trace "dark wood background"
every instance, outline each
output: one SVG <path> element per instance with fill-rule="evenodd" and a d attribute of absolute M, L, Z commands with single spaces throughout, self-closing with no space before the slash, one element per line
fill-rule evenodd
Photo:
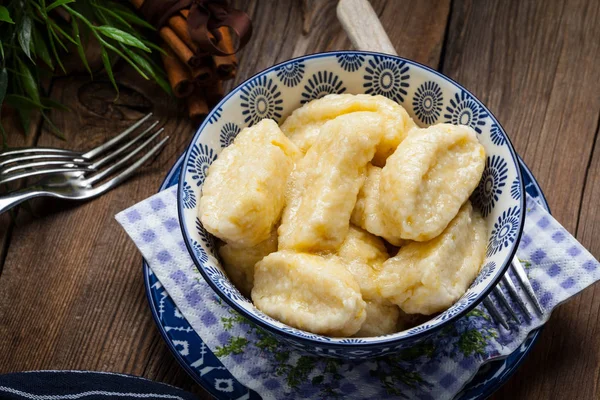
<path fill-rule="evenodd" d="M 154 111 L 172 138 L 160 157 L 124 185 L 96 200 L 77 204 L 44 199 L 33 203 L 33 214 L 22 209 L 14 222 L 5 214 L 0 219 L 0 373 L 38 369 L 83 369 L 129 373 L 176 385 L 209 398 L 176 363 L 154 325 L 144 294 L 140 255 L 113 218 L 116 213 L 155 193 L 166 173 L 186 147 L 194 131 L 183 110 L 156 87 L 136 77 L 128 68 L 119 68 L 121 94 L 118 100 L 104 76 L 91 81 L 85 74 L 58 78 L 51 82 L 51 95 L 72 108 L 72 112 L 52 112 L 53 120 L 67 136 L 67 143 L 56 138 L 36 119 L 26 136 L 9 127 L 11 145 L 39 145 L 88 149 L 109 138 L 148 111 Z M 485 103 L 501 121 L 519 153 L 539 180 L 556 218 L 596 256 L 600 257 L 600 144 L 597 140 L 600 109 L 600 3 L 596 0 L 499 0 L 449 1 L 372 0 L 373 5 L 399 54 L 435 68 L 463 84 Z M 595 285 L 555 312 L 526 362 L 494 398 L 539 399 L 600 399 L 600 286 Z M 273 64 L 292 57 L 320 51 L 352 48 L 335 16 L 335 0 L 235 1 L 254 19 L 254 38 L 240 54 L 240 70 L 236 83 Z"/>

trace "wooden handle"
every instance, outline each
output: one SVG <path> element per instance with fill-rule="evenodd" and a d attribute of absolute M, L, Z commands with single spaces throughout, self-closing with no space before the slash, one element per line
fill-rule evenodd
<path fill-rule="evenodd" d="M 373 51 L 396 55 L 397 54 L 378 17 L 368 0 L 340 0 L 337 7 L 337 16 L 352 43 L 357 50 Z"/>

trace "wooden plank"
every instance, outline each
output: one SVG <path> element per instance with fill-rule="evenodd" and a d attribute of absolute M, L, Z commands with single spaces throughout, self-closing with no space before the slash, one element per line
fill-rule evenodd
<path fill-rule="evenodd" d="M 590 0 L 571 0 L 563 2 L 478 1 L 454 2 L 442 70 L 475 93 L 494 113 L 507 131 L 517 150 L 532 169 L 545 192 L 555 217 L 599 257 L 598 231 L 600 224 L 596 216 L 598 208 L 597 193 L 598 175 L 592 167 L 587 179 L 588 184 L 580 221 L 580 230 L 576 232 L 588 164 L 597 127 L 600 108 L 600 56 L 600 27 L 597 23 L 600 13 L 600 3 Z M 600 390 L 597 385 L 600 354 L 597 331 L 599 314 L 598 287 L 593 287 L 554 312 L 538 343 L 522 367 L 494 398 L 544 399 L 551 398 L 600 398 Z"/>
<path fill-rule="evenodd" d="M 59 369 L 87 369 L 136 374 L 203 393 L 203 398 L 209 398 L 176 364 L 154 325 L 146 302 L 141 275 L 141 257 L 113 218 L 117 212 L 154 193 L 168 170 L 189 143 L 193 130 L 185 116 L 159 89 L 126 72 L 117 76 L 122 85 L 120 98 L 115 102 L 109 83 L 102 79 L 91 83 L 84 77 L 73 77 L 56 80 L 52 95 L 73 108 L 72 112 L 55 112 L 52 117 L 68 138 L 67 146 L 79 149 L 90 148 L 104 141 L 150 110 L 154 111 L 172 137 L 171 141 L 159 158 L 130 181 L 100 198 L 84 203 L 75 204 L 45 199 L 35 203 L 38 218 L 21 217 L 8 252 L 3 274 L 0 278 L 0 343 L 0 372 L 46 368 Z M 294 56 L 326 50 L 349 48 L 349 43 L 335 16 L 335 0 L 315 2 L 306 14 L 309 24 L 304 24 L 301 1 L 286 0 L 277 2 L 237 1 L 241 8 L 247 9 L 254 21 L 254 38 L 240 55 L 240 72 L 236 84 L 265 68 Z M 449 6 L 449 0 L 421 2 L 379 0 L 372 2 L 399 53 L 435 67 L 438 63 Z M 66 145 L 44 132 L 39 144 L 62 146 Z M 303 26 L 310 26 L 308 34 L 302 35 Z M 414 15 L 420 16 L 420 22 L 413 19 Z"/>

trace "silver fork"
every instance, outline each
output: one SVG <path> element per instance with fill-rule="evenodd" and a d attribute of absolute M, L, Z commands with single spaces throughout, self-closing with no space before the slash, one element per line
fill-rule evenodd
<path fill-rule="evenodd" d="M 61 173 L 94 171 L 99 165 L 90 161 L 113 147 L 150 118 L 153 113 L 149 113 L 113 139 L 85 153 L 62 149 L 34 147 L 8 150 L 0 153 L 0 184 L 40 175 Z M 140 137 L 153 128 L 159 122 L 155 122 L 152 126 L 142 133 Z"/>
<path fill-rule="evenodd" d="M 524 318 L 528 321 L 532 321 L 532 315 L 527 306 L 527 302 L 519 293 L 512 279 L 507 271 L 497 286 L 492 290 L 492 294 L 497 300 L 508 312 L 510 317 L 518 323 L 521 322 L 518 316 L 518 311 L 511 304 L 501 289 L 504 286 L 509 295 L 518 306 Z M 515 257 L 508 269 L 512 270 L 528 300 L 533 306 L 537 314 L 541 317 L 545 312 L 538 300 L 531 284 L 524 269 L 519 260 Z M 482 301 L 484 305 L 494 320 L 508 330 L 509 326 L 507 321 L 492 298 L 491 294 Z"/>
<path fill-rule="evenodd" d="M 158 122 L 152 124 L 137 136 L 102 158 L 98 157 L 122 142 L 134 131 L 150 118 L 151 114 L 148 114 L 116 137 L 101 145 L 81 155 L 76 153 L 57 149 L 41 149 L 44 154 L 58 154 L 84 160 L 78 164 L 72 163 L 80 167 L 66 168 L 62 173 L 52 173 L 32 186 L 6 194 L 0 198 L 0 213 L 5 211 L 31 198 L 46 196 L 64 199 L 77 200 L 89 199 L 100 195 L 115 187 L 128 178 L 142 165 L 160 151 L 169 138 L 168 136 L 162 139 L 139 159 L 134 160 L 164 129 L 159 129 L 148 136 Z M 37 171 L 26 170 L 9 173 L 8 177 L 19 173 L 21 178 L 43 174 L 47 174 L 55 167 L 51 164 L 48 168 L 44 167 Z M 19 149 L 4 153 L 7 159 L 11 159 L 30 156 L 36 152 L 31 149 Z M 109 166 L 107 164 L 121 156 L 117 162 Z M 140 144 L 135 146 L 141 139 L 146 139 Z M 125 168 L 121 173 L 114 174 Z"/>

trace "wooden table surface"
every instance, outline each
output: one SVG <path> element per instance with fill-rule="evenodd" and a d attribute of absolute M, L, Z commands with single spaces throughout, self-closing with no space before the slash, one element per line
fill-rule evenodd
<path fill-rule="evenodd" d="M 171 166 L 184 151 L 195 130 L 180 106 L 127 68 L 117 68 L 121 91 L 118 101 L 106 78 L 72 75 L 53 80 L 50 95 L 71 107 L 71 112 L 53 112 L 51 117 L 67 138 L 67 143 L 55 138 L 39 120 L 32 121 L 27 137 L 9 126 L 10 145 L 38 145 L 88 149 L 108 139 L 146 112 L 153 111 L 173 138 L 157 160 L 125 184 L 98 199 L 79 204 L 45 199 L 34 202 L 31 210 L 20 209 L 15 220 L 4 214 L 0 219 L 0 373 L 40 369 L 80 369 L 129 373 L 179 386 L 209 398 L 176 363 L 155 326 L 145 296 L 140 255 L 113 218 L 116 213 L 153 194 Z M 372 0 L 375 9 L 399 54 L 433 67 L 464 85 L 488 106 L 503 124 L 518 152 L 536 176 L 549 201 L 554 216 L 598 258 L 600 254 L 600 145 L 598 138 L 600 102 L 600 2 L 593 0 L 523 0 L 449 1 Z M 527 360 L 494 398 L 537 399 L 600 399 L 600 286 L 595 285 L 555 311 Z M 236 83 L 273 64 L 297 56 L 320 51 L 352 48 L 335 16 L 335 0 L 236 1 L 254 20 L 254 38 L 240 54 L 240 68 Z"/>

